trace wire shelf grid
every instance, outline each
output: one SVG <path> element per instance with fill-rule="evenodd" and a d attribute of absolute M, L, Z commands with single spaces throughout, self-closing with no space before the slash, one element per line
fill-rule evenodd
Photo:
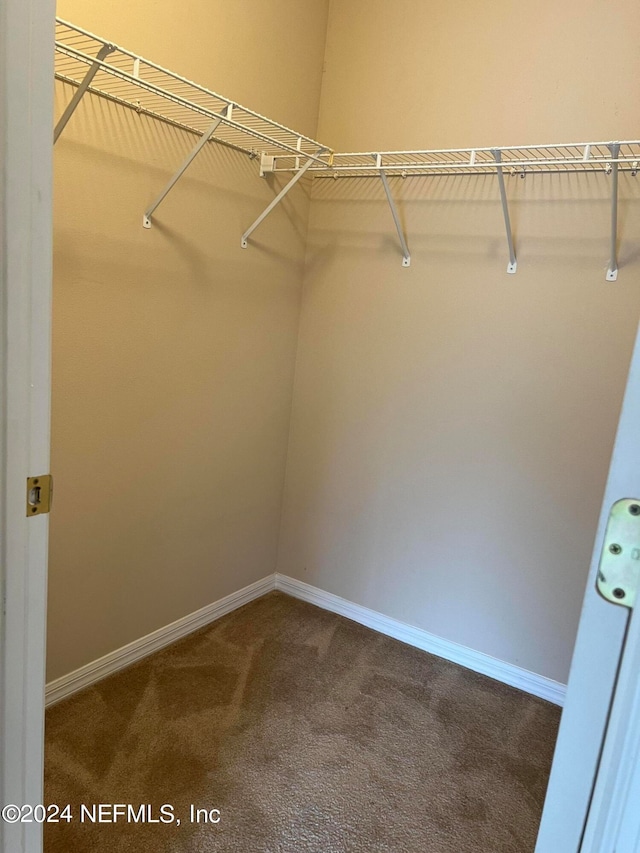
<path fill-rule="evenodd" d="M 315 141 L 137 55 L 114 45 L 62 19 L 56 19 L 55 72 L 57 78 L 78 88 L 93 65 L 97 65 L 97 70 L 88 87 L 89 91 L 145 114 L 200 135 L 208 131 L 213 121 L 222 119 L 211 138 L 252 155 L 288 156 L 287 163 L 295 164 L 298 158 L 315 158 L 324 147 Z M 105 47 L 109 52 L 101 59 L 96 58 Z"/>
<path fill-rule="evenodd" d="M 623 170 L 637 172 L 640 162 L 640 141 L 626 141 L 618 143 L 578 143 L 487 148 L 341 153 L 328 153 L 311 165 L 309 172 L 316 177 L 379 177 L 381 168 L 389 175 L 408 176 L 430 174 L 436 175 L 469 174 L 494 174 L 500 165 L 506 175 L 542 172 L 610 172 L 614 162 Z M 294 171 L 295 167 L 288 158 L 277 157 L 275 171 Z M 613 154 L 610 145 L 620 145 L 617 157 Z"/>
<path fill-rule="evenodd" d="M 260 175 L 272 172 L 293 172 L 293 176 L 241 237 L 241 246 L 246 249 L 252 233 L 305 173 L 315 177 L 377 177 L 381 179 L 401 245 L 403 266 L 410 266 L 411 257 L 402 222 L 388 182 L 388 176 L 477 174 L 497 176 L 509 254 L 508 273 L 516 273 L 517 263 L 504 180 L 505 174 L 525 177 L 527 173 L 603 172 L 611 176 L 610 260 L 606 280 L 617 280 L 617 229 L 618 173 L 625 170 L 636 176 L 640 159 L 640 141 L 556 144 L 490 148 L 338 153 L 323 145 L 135 54 L 114 45 L 62 19 L 56 19 L 55 77 L 76 87 L 76 91 L 55 128 L 54 140 L 58 138 L 85 92 L 89 91 L 200 136 L 198 143 L 159 195 L 144 211 L 143 226 L 150 229 L 153 214 L 205 144 L 211 139 L 260 158 Z"/>

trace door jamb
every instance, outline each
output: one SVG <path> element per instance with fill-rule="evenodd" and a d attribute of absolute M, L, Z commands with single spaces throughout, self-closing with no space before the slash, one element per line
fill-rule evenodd
<path fill-rule="evenodd" d="M 2 408 L 0 420 L 0 583 L 2 606 L 0 616 L 0 804 L 34 805 L 42 802 L 44 691 L 48 515 L 26 518 L 26 478 L 49 472 L 50 426 L 50 344 L 52 256 L 52 168 L 54 0 L 4 0 L 0 5 L 0 342 L 0 389 Z M 39 853 L 42 848 L 42 828 L 40 824 L 0 821 L 0 852 L 5 853 Z"/>

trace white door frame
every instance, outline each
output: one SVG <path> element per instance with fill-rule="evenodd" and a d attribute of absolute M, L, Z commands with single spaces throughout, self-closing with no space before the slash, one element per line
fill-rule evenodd
<path fill-rule="evenodd" d="M 55 0 L 0 0 L 0 290 L 2 302 L 0 313 L 0 390 L 3 408 L 0 423 L 0 579 L 3 606 L 0 612 L 0 805 L 42 803 L 46 598 L 48 515 L 26 518 L 26 477 L 49 473 L 50 365 L 52 203 L 53 51 Z M 39 824 L 11 824 L 0 820 L 0 852 L 5 853 L 38 853 L 43 848 Z"/>

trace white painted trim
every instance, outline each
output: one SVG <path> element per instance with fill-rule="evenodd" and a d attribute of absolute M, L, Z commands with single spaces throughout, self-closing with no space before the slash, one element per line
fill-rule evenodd
<path fill-rule="evenodd" d="M 349 619 L 405 643 L 553 703 L 562 707 L 566 689 L 565 685 L 529 671 L 450 641 L 367 608 L 293 578 L 276 573 L 275 588 L 294 597 L 308 602 Z"/>
<path fill-rule="evenodd" d="M 122 647 L 46 685 L 46 706 L 50 706 L 155 652 L 248 603 L 275 589 L 275 576 L 272 574 L 145 636 Z"/>
<path fill-rule="evenodd" d="M 0 0 L 0 596 L 0 804 L 35 804 L 43 802 L 43 748 L 48 514 L 27 518 L 25 506 L 26 477 L 49 473 L 50 347 L 52 260 L 52 169 L 54 0 Z M 0 823 L 0 852 L 5 853 L 42 853 L 42 825 L 37 823 Z"/>
<path fill-rule="evenodd" d="M 564 700 L 565 685 L 429 633 L 285 575 L 273 574 L 184 617 L 47 684 L 46 691 L 46 703 L 48 707 L 163 648 L 227 614 L 275 589 L 366 626 L 380 633 L 526 692 L 561 706 Z"/>

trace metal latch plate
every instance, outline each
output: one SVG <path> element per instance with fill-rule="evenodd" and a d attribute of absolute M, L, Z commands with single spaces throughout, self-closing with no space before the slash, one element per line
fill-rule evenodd
<path fill-rule="evenodd" d="M 53 485 L 53 479 L 51 474 L 27 478 L 26 505 L 26 515 L 29 517 L 41 514 L 49 513 L 51 505 Z"/>
<path fill-rule="evenodd" d="M 597 589 L 603 597 L 613 603 L 632 608 L 635 603 L 640 575 L 640 499 L 622 499 L 613 504 L 606 529 L 597 578 Z"/>

